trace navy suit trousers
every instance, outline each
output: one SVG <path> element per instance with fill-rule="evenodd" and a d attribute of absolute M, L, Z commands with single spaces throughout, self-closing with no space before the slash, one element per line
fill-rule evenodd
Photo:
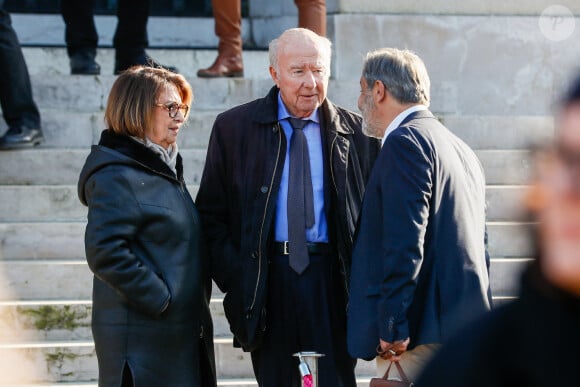
<path fill-rule="evenodd" d="M 263 345 L 252 353 L 252 361 L 258 384 L 262 387 L 300 387 L 299 361 L 293 354 L 300 351 L 313 351 L 326 355 L 318 361 L 319 387 L 356 387 L 354 372 L 355 362 L 348 354 L 346 346 L 346 315 L 343 286 L 339 270 L 331 263 L 337 259 L 331 256 L 310 254 L 310 265 L 300 276 L 289 267 L 288 256 L 275 256 L 270 259 L 269 272 L 267 315 L 267 328 Z"/>

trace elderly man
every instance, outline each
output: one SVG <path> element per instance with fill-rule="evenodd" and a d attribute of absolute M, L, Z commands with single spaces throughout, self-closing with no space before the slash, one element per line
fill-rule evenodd
<path fill-rule="evenodd" d="M 482 168 L 473 151 L 438 121 L 428 109 L 430 98 L 430 82 L 424 63 L 414 53 L 393 49 L 381 49 L 367 54 L 360 83 L 361 91 L 358 104 L 363 116 L 363 130 L 367 135 L 382 139 L 383 146 L 370 176 L 353 250 L 348 319 L 348 346 L 351 356 L 369 359 L 378 355 L 378 374 L 383 374 L 389 360 L 399 361 L 411 382 L 441 342 L 466 321 L 490 308 L 488 258 L 486 251 L 485 204 L 485 182 Z"/>
<path fill-rule="evenodd" d="M 208 239 L 213 278 L 225 295 L 224 309 L 236 342 L 251 354 L 255 375 L 260 386 L 271 387 L 300 386 L 299 361 L 293 354 L 300 351 L 315 351 L 324 355 L 319 362 L 319 382 L 321 387 L 355 386 L 354 363 L 346 348 L 346 300 L 352 241 L 367 178 L 380 144 L 361 133 L 361 116 L 332 104 L 326 97 L 330 68 L 331 42 L 307 29 L 295 28 L 286 31 L 270 44 L 270 73 L 275 85 L 265 97 L 226 111 L 217 117 L 210 140 L 205 167 L 196 201 Z"/>

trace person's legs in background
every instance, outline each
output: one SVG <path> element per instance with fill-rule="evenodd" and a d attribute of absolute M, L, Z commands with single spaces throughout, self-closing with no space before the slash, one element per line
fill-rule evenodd
<path fill-rule="evenodd" d="M 321 36 L 326 36 L 326 5 L 325 0 L 294 0 L 298 10 L 298 26 L 300 27 L 309 29 Z"/>
<path fill-rule="evenodd" d="M 2 113 L 9 129 L 0 139 L 0 150 L 20 148 L 36 146 L 44 141 L 41 129 L 40 115 L 37 107 L 33 99 L 30 78 L 18 39 L 12 26 L 10 16 L 3 6 L 5 0 L 0 0 L 0 105 L 2 109 Z"/>
<path fill-rule="evenodd" d="M 206 69 L 200 69 L 197 73 L 198 77 L 208 78 L 225 77 L 234 77 L 243 76 L 242 46 L 241 29 L 241 0 L 212 0 L 212 4 L 215 26 L 215 32 L 219 39 L 218 56 L 212 65 Z M 298 26 L 309 29 L 322 36 L 326 36 L 326 5 L 325 0 L 294 0 L 298 10 Z"/>
<path fill-rule="evenodd" d="M 65 25 L 65 39 L 67 46 L 67 52 L 70 59 L 71 74 L 94 75 L 100 74 L 100 66 L 95 60 L 98 41 L 98 36 L 94 21 L 93 12 L 94 12 L 95 0 L 61 0 L 61 12 Z"/>
<path fill-rule="evenodd" d="M 243 76 L 242 45 L 241 28 L 241 0 L 212 0 L 212 4 L 215 26 L 215 34 L 219 37 L 218 55 L 213 64 L 208 69 L 200 69 L 197 74 L 200 77 L 206 78 L 223 77 L 238 77 Z"/>

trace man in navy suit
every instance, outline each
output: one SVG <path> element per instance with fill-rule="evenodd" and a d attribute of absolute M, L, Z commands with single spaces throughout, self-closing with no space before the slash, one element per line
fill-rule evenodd
<path fill-rule="evenodd" d="M 363 116 L 363 131 L 366 135 L 382 139 L 383 145 L 368 181 L 353 250 L 348 317 L 348 346 L 351 356 L 366 359 L 377 357 L 378 374 L 382 375 L 389 361 L 398 361 L 412 382 L 443 340 L 467 321 L 490 309 L 489 260 L 486 249 L 485 206 L 485 180 L 482 166 L 472 150 L 438 121 L 428 109 L 430 98 L 430 81 L 423 61 L 410 51 L 386 48 L 367 53 L 360 82 L 361 89 L 358 104 Z"/>

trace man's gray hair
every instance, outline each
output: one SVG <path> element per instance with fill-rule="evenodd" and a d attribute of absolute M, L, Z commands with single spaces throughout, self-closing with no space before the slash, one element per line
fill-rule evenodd
<path fill-rule="evenodd" d="M 278 65 L 279 49 L 282 44 L 283 43 L 293 37 L 299 37 L 313 41 L 316 43 L 323 58 L 325 63 L 323 64 L 327 67 L 327 71 L 329 74 L 330 70 L 332 44 L 330 40 L 325 37 L 319 35 L 309 29 L 301 28 L 292 28 L 283 32 L 280 36 L 269 43 L 269 54 L 270 66 L 279 71 Z"/>
<path fill-rule="evenodd" d="M 402 104 L 413 103 L 429 106 L 430 102 L 430 80 L 424 62 L 415 54 L 408 50 L 401 50 L 393 48 L 382 48 L 367 53 L 363 66 L 362 76 L 365 80 L 369 88 L 372 88 L 376 81 L 382 82 L 391 95 Z"/>

